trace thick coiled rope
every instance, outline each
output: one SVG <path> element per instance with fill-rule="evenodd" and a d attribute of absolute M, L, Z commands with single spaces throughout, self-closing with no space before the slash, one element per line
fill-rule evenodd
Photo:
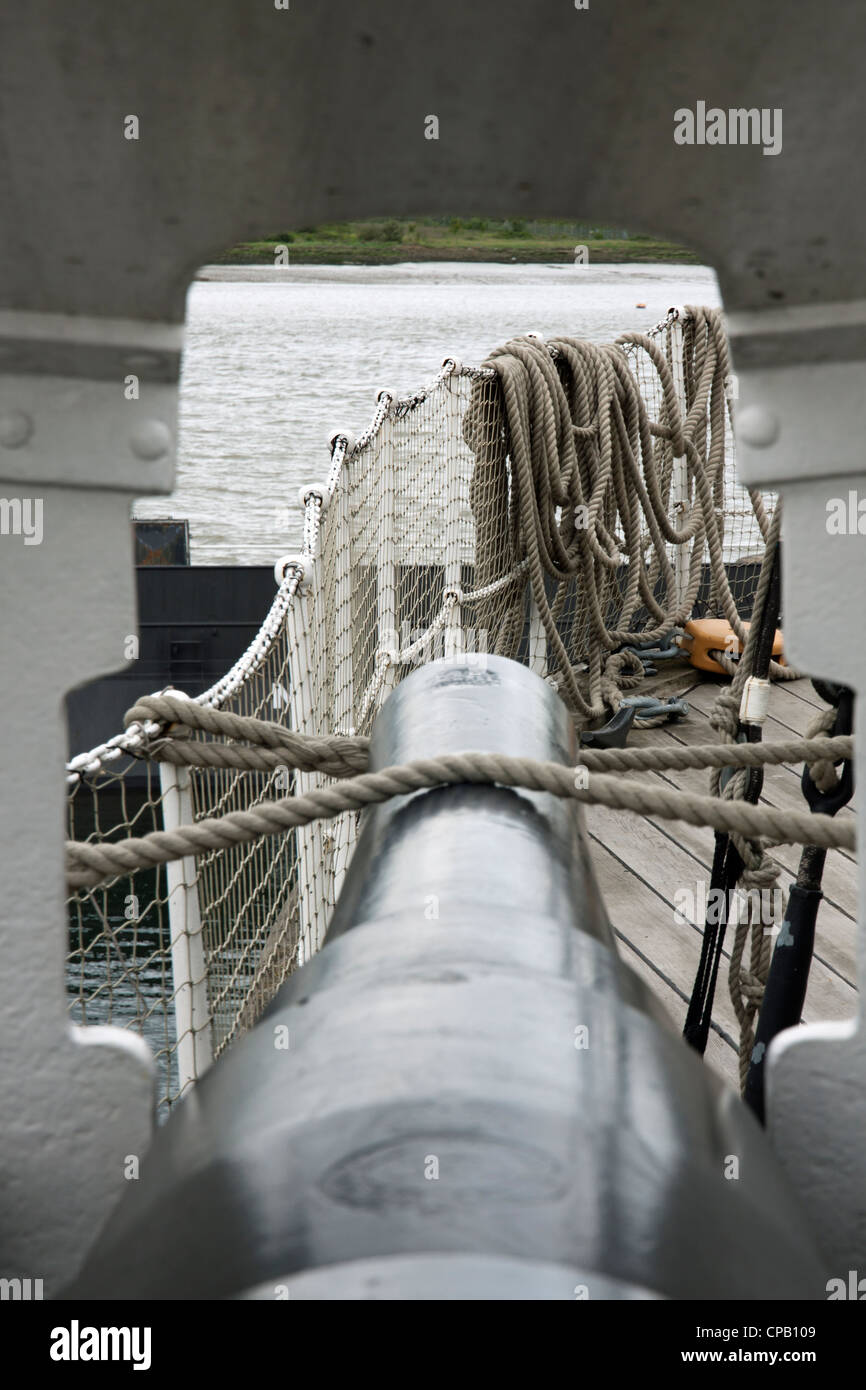
<path fill-rule="evenodd" d="M 688 308 L 683 337 L 687 410 L 681 410 L 667 354 L 658 340 L 633 332 L 604 347 L 564 336 L 544 344 L 531 337 L 512 339 L 484 363 L 498 375 L 476 382 L 462 430 L 477 459 L 469 496 L 475 517 L 478 581 L 487 584 L 527 562 L 532 599 L 547 640 L 548 664 L 562 694 L 583 723 L 604 717 L 644 675 L 638 660 L 615 649 L 633 641 L 655 642 L 690 618 L 702 578 L 704 553 L 708 552 L 714 599 L 742 643 L 746 636 L 725 571 L 720 501 L 724 494 L 728 348 L 720 315 L 715 310 Z M 494 651 L 515 657 L 524 622 L 522 582 L 516 584 L 482 612 L 478 622 L 493 633 Z M 658 376 L 663 400 L 659 421 L 652 421 L 625 353 L 635 347 L 645 352 Z M 693 502 L 676 526 L 669 518 L 673 461 L 685 457 Z M 566 645 L 558 626 L 572 581 L 577 583 L 589 626 Z M 679 598 L 667 545 L 690 545 L 687 585 Z M 759 493 L 751 496 L 758 524 L 765 539 L 770 525 Z M 786 678 L 796 674 L 774 663 L 773 675 Z M 588 668 L 585 678 L 573 668 L 584 657 Z M 550 601 L 545 580 L 553 580 L 556 592 Z"/>

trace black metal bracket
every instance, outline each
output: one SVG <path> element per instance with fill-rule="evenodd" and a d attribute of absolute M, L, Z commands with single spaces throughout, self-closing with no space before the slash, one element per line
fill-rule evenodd
<path fill-rule="evenodd" d="M 580 735 L 580 746 L 588 748 L 622 748 L 626 746 L 628 736 L 632 728 L 637 710 L 632 706 L 622 705 L 608 722 L 599 729 L 582 731 Z"/>

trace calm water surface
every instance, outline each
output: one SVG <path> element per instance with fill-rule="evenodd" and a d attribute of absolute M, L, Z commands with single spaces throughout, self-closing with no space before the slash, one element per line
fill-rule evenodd
<path fill-rule="evenodd" d="M 386 387 L 404 395 L 434 377 L 446 355 L 475 366 L 507 338 L 536 329 L 546 337 L 565 334 L 606 342 L 628 329 L 653 327 L 673 304 L 720 305 L 717 281 L 710 268 L 655 265 L 590 266 L 427 264 L 373 267 L 208 267 L 190 289 L 182 381 L 179 460 L 176 490 L 167 498 L 146 498 L 135 505 L 136 516 L 172 515 L 189 518 L 193 564 L 268 564 L 301 542 L 301 512 L 296 500 L 299 484 L 324 477 L 329 465 L 328 437 L 337 427 L 359 434 L 373 414 L 376 392 Z M 287 533 L 278 513 L 290 508 L 292 525 Z"/>

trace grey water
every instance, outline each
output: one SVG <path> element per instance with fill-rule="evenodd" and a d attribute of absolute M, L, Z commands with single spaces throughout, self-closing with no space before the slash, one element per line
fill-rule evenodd
<path fill-rule="evenodd" d="M 376 393 L 384 387 L 405 395 L 435 377 L 446 356 L 474 366 L 510 337 L 536 330 L 546 337 L 566 334 L 600 342 L 632 329 L 648 329 L 664 318 L 671 305 L 721 305 L 718 284 L 712 268 L 655 264 L 585 265 L 425 263 L 392 266 L 204 267 L 190 288 L 182 374 L 178 469 L 175 489 L 169 497 L 139 499 L 133 511 L 139 517 L 175 516 L 189 519 L 193 564 L 269 564 L 300 545 L 302 514 L 296 497 L 300 484 L 324 478 L 329 465 L 328 436 L 337 428 L 359 434 L 373 416 Z"/>

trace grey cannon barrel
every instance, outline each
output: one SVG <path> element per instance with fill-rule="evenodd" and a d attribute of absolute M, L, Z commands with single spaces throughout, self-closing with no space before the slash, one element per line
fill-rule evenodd
<path fill-rule="evenodd" d="M 323 950 L 287 981 L 257 1027 L 216 1064 L 169 1118 L 69 1295 L 116 1298 L 691 1298 L 822 1297 L 826 1280 L 762 1132 L 738 1099 L 712 1077 L 666 1022 L 643 984 L 620 962 L 591 868 L 577 804 L 493 785 L 462 785 L 419 792 L 370 810 Z M 494 656 L 432 662 L 411 675 L 390 695 L 377 721 L 372 744 L 373 768 L 451 750 L 501 751 L 575 764 L 575 743 L 568 712 L 550 686 L 518 664 Z"/>

